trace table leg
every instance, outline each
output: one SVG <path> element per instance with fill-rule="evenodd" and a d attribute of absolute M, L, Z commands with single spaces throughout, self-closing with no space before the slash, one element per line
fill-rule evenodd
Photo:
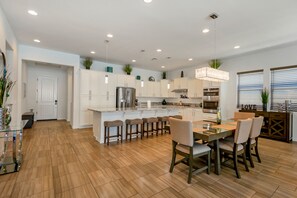
<path fill-rule="evenodd" d="M 221 164 L 220 157 L 220 153 L 219 144 L 219 140 L 215 140 L 214 142 L 215 156 L 215 173 L 218 175 L 220 175 L 221 171 L 221 166 L 220 162 Z"/>

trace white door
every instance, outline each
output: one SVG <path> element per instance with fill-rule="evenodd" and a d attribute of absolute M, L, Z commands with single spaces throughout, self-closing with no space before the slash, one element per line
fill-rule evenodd
<path fill-rule="evenodd" d="M 38 77 L 37 82 L 38 86 L 37 93 L 37 111 L 38 109 L 37 116 L 37 120 L 42 120 L 57 119 L 57 78 L 51 77 Z"/>

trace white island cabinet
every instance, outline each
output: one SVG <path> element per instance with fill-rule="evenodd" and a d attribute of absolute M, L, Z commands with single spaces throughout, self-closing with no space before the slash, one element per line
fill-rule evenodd
<path fill-rule="evenodd" d="M 179 109 L 174 107 L 168 107 L 164 108 L 129 108 L 125 109 L 111 108 L 89 108 L 89 110 L 93 111 L 93 134 L 96 140 L 101 143 L 104 143 L 104 122 L 107 121 L 118 120 L 122 120 L 123 122 L 127 119 L 145 118 L 150 117 L 166 116 L 177 115 L 179 114 Z M 110 129 L 111 136 L 116 134 L 116 127 L 114 127 Z M 125 128 L 125 124 L 124 124 L 123 129 L 123 139 L 125 139 L 125 134 L 126 130 Z M 115 141 L 116 139 L 117 138 L 112 139 L 111 137 L 110 141 Z"/>

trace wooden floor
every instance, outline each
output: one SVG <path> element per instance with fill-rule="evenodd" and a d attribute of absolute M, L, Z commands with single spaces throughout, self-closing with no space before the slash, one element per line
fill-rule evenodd
<path fill-rule="evenodd" d="M 242 164 L 240 163 L 241 179 L 237 179 L 233 170 L 226 167 L 222 167 L 222 173 L 219 177 L 213 173 L 214 166 L 209 176 L 204 172 L 194 176 L 191 185 L 187 184 L 187 166 L 178 164 L 171 175 L 169 171 L 171 156 L 171 144 L 170 135 L 157 136 L 125 142 L 121 144 L 101 145 L 94 140 L 91 129 L 77 130 L 72 130 L 66 122 L 62 121 L 36 122 L 33 128 L 24 132 L 23 150 L 24 160 L 20 172 L 0 176 L 0 197 L 34 197 L 38 198 L 55 197 L 132 197 L 136 198 L 149 197 L 228 197 L 297 197 L 297 144 L 291 144 L 264 139 L 260 139 L 260 153 L 262 157 L 262 164 L 255 162 L 255 169 L 250 168 L 250 172 L 245 172 Z"/>

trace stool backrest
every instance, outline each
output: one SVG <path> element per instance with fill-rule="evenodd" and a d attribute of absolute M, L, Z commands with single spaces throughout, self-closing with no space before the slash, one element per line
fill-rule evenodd
<path fill-rule="evenodd" d="M 250 134 L 250 138 L 254 138 L 259 136 L 260 134 L 263 123 L 263 118 L 264 120 L 263 116 L 261 116 L 253 118 L 253 121 Z"/>
<path fill-rule="evenodd" d="M 192 122 L 190 121 L 188 121 L 177 119 L 170 117 L 169 119 L 170 125 L 170 129 L 172 137 L 172 140 L 181 144 L 192 147 L 194 142 L 193 133 L 193 129 Z"/>
<path fill-rule="evenodd" d="M 234 120 L 245 119 L 251 118 L 255 117 L 255 113 L 251 112 L 234 112 Z"/>
<path fill-rule="evenodd" d="M 249 137 L 253 120 L 251 119 L 248 119 L 244 120 L 240 120 L 237 122 L 237 126 L 234 137 L 234 143 L 239 144 L 247 142 L 247 141 Z"/>

